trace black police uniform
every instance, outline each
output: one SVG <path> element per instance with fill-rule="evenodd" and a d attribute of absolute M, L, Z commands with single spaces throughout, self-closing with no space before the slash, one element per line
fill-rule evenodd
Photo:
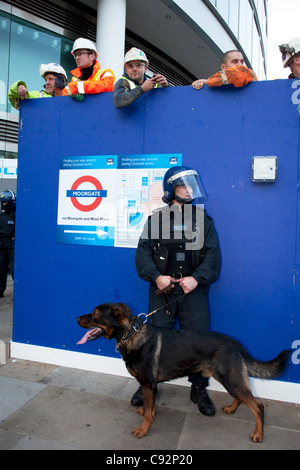
<path fill-rule="evenodd" d="M 177 300 L 169 306 L 170 314 L 168 315 L 165 308 L 149 317 L 149 323 L 155 327 L 172 329 L 177 318 L 181 329 L 205 331 L 209 330 L 209 309 L 207 296 L 210 284 L 218 279 L 220 267 L 220 250 L 217 236 L 212 219 L 204 212 L 203 217 L 204 237 L 200 245 L 196 245 L 195 249 L 187 249 L 187 243 L 191 241 L 191 237 L 187 240 L 186 233 L 192 233 L 185 228 L 188 223 L 194 234 L 202 228 L 197 226 L 197 218 L 196 207 L 189 208 L 189 216 L 185 218 L 186 205 L 182 206 L 182 224 L 178 223 L 172 209 L 179 210 L 177 204 L 170 204 L 164 208 L 154 213 L 148 220 L 145 226 L 139 242 L 136 254 L 136 265 L 138 276 L 150 283 L 149 292 L 149 312 L 164 306 L 164 301 L 161 295 L 155 295 L 157 288 L 155 281 L 159 275 L 164 274 L 178 279 L 188 276 L 193 276 L 199 284 L 195 289 L 183 297 L 183 290 L 177 282 L 173 292 L 165 296 L 167 303 Z M 203 378 L 201 374 L 195 374 L 189 377 L 189 381 L 197 387 L 206 388 L 208 384 L 208 379 Z M 159 257 L 161 247 L 166 247 L 168 254 L 168 259 L 164 266 L 158 266 L 154 259 L 165 258 L 164 249 Z M 163 232 L 167 223 L 164 215 L 164 211 L 169 211 L 170 235 L 166 240 Z"/>
<path fill-rule="evenodd" d="M 13 209 L 10 213 L 2 212 L 0 214 L 0 297 L 2 297 L 7 285 L 7 280 L 8 268 L 9 268 L 13 278 L 14 266 L 14 248 L 15 226 L 15 212 Z"/>

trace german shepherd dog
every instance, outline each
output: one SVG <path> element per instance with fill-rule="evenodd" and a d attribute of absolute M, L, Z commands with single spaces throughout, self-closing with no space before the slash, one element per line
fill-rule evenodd
<path fill-rule="evenodd" d="M 249 407 L 254 414 L 256 422 L 256 428 L 249 438 L 254 442 L 263 442 L 264 406 L 251 393 L 249 382 L 249 376 L 264 379 L 273 379 L 279 377 L 285 370 L 291 350 L 286 350 L 280 353 L 276 359 L 268 362 L 260 362 L 251 357 L 240 343 L 230 337 L 212 332 L 203 333 L 194 331 L 178 330 L 159 330 L 142 322 L 140 318 L 132 315 L 129 307 L 121 303 L 107 303 L 96 307 L 92 313 L 77 318 L 78 324 L 82 327 L 89 330 L 77 344 L 83 344 L 88 340 L 94 340 L 102 336 L 110 340 L 115 339 L 120 352 L 130 374 L 135 377 L 142 387 L 144 406 L 137 409 L 137 413 L 144 416 L 143 424 L 132 431 L 133 437 L 142 438 L 147 434 L 154 419 L 155 411 L 155 398 L 158 383 L 200 372 L 206 377 L 213 377 L 220 382 L 234 399 L 232 405 L 223 408 L 224 412 L 229 415 L 235 412 L 241 403 Z"/>

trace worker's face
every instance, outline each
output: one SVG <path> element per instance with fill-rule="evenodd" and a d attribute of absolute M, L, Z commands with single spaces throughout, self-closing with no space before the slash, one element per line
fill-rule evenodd
<path fill-rule="evenodd" d="M 74 55 L 77 67 L 81 69 L 89 67 L 93 65 L 96 58 L 95 54 L 88 51 L 84 49 L 80 49 L 76 51 Z"/>
<path fill-rule="evenodd" d="M 128 63 L 125 66 L 126 71 L 130 79 L 142 84 L 144 80 L 144 75 L 147 69 L 147 68 L 146 64 L 140 61 L 132 61 Z"/>
<path fill-rule="evenodd" d="M 300 57 L 296 57 L 292 59 L 288 65 L 291 71 L 295 77 L 300 78 Z"/>
<path fill-rule="evenodd" d="M 51 96 L 54 92 L 55 88 L 55 77 L 53 74 L 49 73 L 45 75 L 45 89 L 46 93 L 51 94 Z"/>
<path fill-rule="evenodd" d="M 240 65 L 245 65 L 244 57 L 243 57 L 242 53 L 238 52 L 233 52 L 231 53 L 230 53 L 226 62 L 226 63 L 221 64 L 221 68 L 224 69 Z"/>

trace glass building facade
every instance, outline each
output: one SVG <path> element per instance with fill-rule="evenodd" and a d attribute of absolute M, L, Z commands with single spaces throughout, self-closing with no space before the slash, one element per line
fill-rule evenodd
<path fill-rule="evenodd" d="M 239 42 L 253 69 L 257 73 L 259 80 L 263 80 L 267 78 L 266 55 L 266 43 L 268 32 L 267 20 L 268 16 L 267 7 L 267 0 L 210 0 L 210 2 L 216 9 L 218 13 Z"/>

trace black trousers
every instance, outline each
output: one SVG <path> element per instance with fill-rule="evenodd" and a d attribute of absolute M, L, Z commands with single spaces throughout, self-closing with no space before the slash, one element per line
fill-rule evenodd
<path fill-rule="evenodd" d="M 177 301 L 169 306 L 170 312 L 168 316 L 165 308 L 150 316 L 148 320 L 151 325 L 159 329 L 173 329 L 177 320 L 181 329 L 195 331 L 209 331 L 209 309 L 207 293 L 208 293 L 208 288 L 204 286 L 199 286 L 193 291 L 179 299 L 183 294 L 183 290 L 177 283 L 173 292 L 165 296 L 167 302 Z M 157 287 L 155 283 L 151 283 L 149 290 L 149 312 L 164 306 L 163 295 L 156 296 L 155 293 Z M 188 379 L 193 385 L 206 388 L 208 385 L 208 379 L 203 377 L 201 373 L 189 375 Z"/>
<path fill-rule="evenodd" d="M 3 292 L 2 293 L 6 290 L 7 280 L 8 271 L 9 269 L 13 278 L 14 276 L 14 251 L 4 251 L 0 250 L 0 292 Z"/>

